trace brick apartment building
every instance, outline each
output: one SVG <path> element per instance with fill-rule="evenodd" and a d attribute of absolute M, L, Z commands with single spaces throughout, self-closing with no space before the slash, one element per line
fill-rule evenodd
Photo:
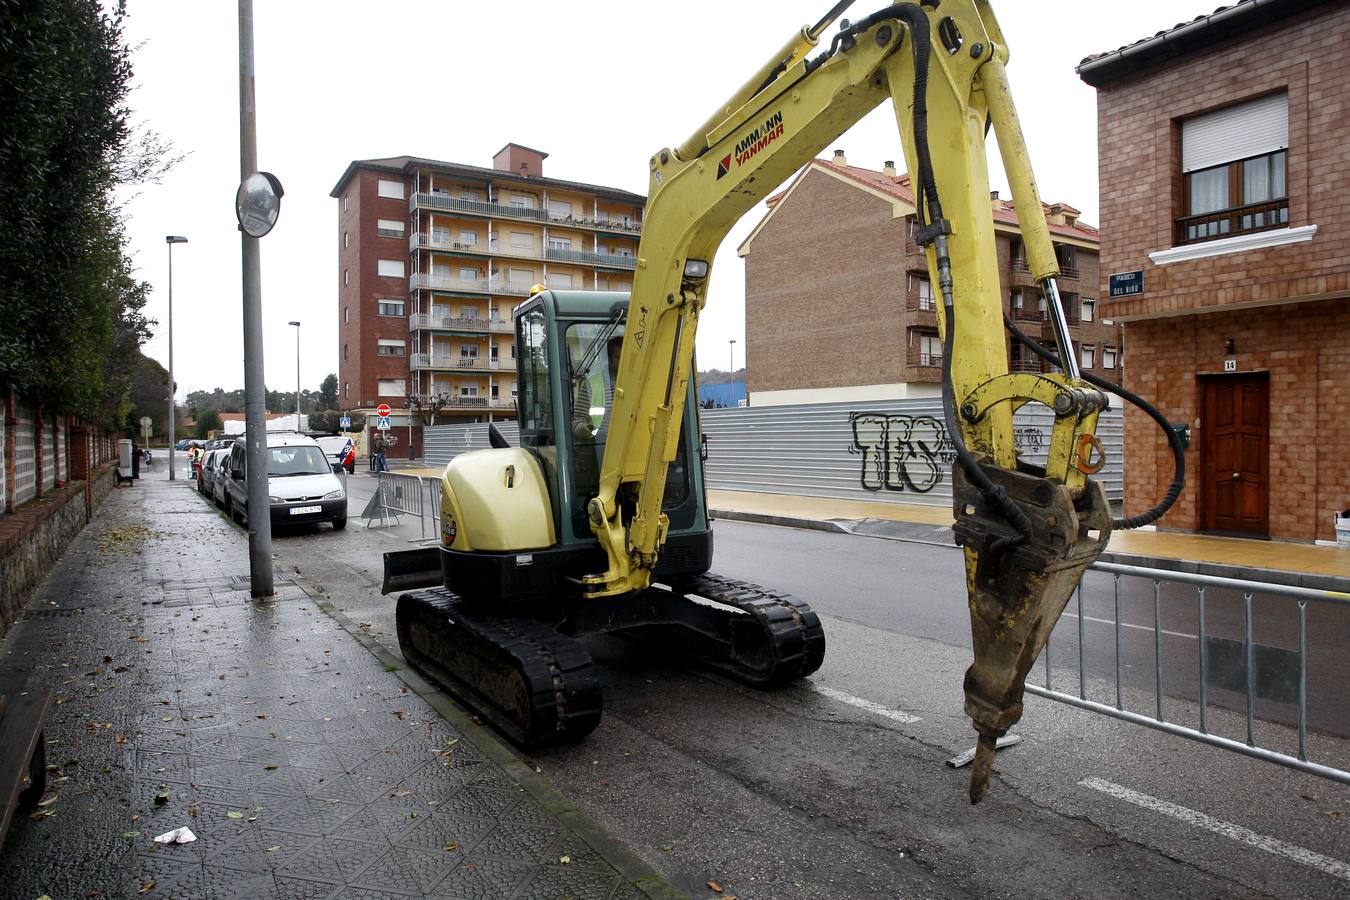
<path fill-rule="evenodd" d="M 384 402 L 394 409 L 395 435 L 406 425 L 427 421 L 436 407 L 436 422 L 470 422 L 513 416 L 516 387 L 512 313 L 537 282 L 559 289 L 630 290 L 646 197 L 617 189 L 543 177 L 544 152 L 508 143 L 486 168 L 406 156 L 352 161 L 329 195 L 338 199 L 339 396 L 342 408 L 370 412 Z M 410 444 L 418 443 L 415 426 L 407 431 Z"/>
<path fill-rule="evenodd" d="M 766 201 L 770 209 L 739 248 L 746 272 L 746 357 L 752 406 L 940 396 L 942 375 L 942 344 L 937 332 L 935 288 L 930 284 L 925 256 L 915 241 L 915 204 L 908 177 L 887 161 L 881 172 L 849 165 L 841 150 L 829 161 L 817 159 L 804 168 L 786 190 Z M 1078 221 L 1078 210 L 1060 202 L 1045 208 L 1061 269 L 1059 284 L 1077 356 L 1083 369 L 1117 381 L 1123 361 L 1120 326 L 1103 319 L 1097 309 L 1098 265 L 1097 229 Z M 1031 335 L 1053 346 L 1053 336 L 1040 293 L 1029 272 L 1012 203 L 991 195 L 1005 309 Z M 1015 371 L 1042 371 L 1042 361 L 1009 342 L 1009 368 Z"/>
<path fill-rule="evenodd" d="M 1103 313 L 1124 324 L 1130 347 L 1129 387 L 1157 404 L 1170 419 L 1192 425 L 1193 439 L 1187 455 L 1188 487 L 1161 525 L 1178 529 L 1311 541 L 1333 538 L 1333 512 L 1350 506 L 1350 303 L 1350 155 L 1345 135 L 1350 78 L 1342 43 L 1350 39 L 1350 4 L 1287 0 L 1281 3 L 1241 2 L 1079 64 L 1079 76 L 1098 91 L 1103 274 L 1141 272 L 1143 292 L 1109 299 L 1105 282 L 1099 288 Z M 1142 413 L 1126 414 L 1126 512 L 1139 513 L 1161 495 L 1171 477 L 1171 456 L 1155 427 Z"/>

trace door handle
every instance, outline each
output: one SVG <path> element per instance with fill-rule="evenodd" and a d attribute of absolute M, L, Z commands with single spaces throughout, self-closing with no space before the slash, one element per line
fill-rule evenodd
<path fill-rule="evenodd" d="M 1234 472 L 1232 476 L 1232 480 L 1241 480 L 1241 472 Z"/>

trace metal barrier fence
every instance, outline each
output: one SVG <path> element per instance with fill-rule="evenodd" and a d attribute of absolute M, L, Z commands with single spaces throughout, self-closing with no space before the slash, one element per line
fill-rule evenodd
<path fill-rule="evenodd" d="M 421 527 L 422 539 L 426 540 L 422 480 L 419 476 L 401 474 L 390 472 L 379 472 L 375 496 L 377 500 L 376 509 L 379 513 L 382 526 L 387 522 L 387 514 L 404 514 L 417 516 Z M 367 515 L 368 528 L 373 515 Z"/>
<path fill-rule="evenodd" d="M 1096 618 L 1085 612 L 1083 583 L 1077 590 L 1077 614 L 1066 613 L 1063 619 L 1077 618 L 1078 693 L 1074 694 L 1052 689 L 1051 644 L 1044 649 L 1044 687 L 1028 682 L 1025 689 L 1032 694 L 1350 785 L 1350 772 L 1308 759 L 1308 603 L 1313 602 L 1334 610 L 1329 616 L 1350 616 L 1350 595 L 1314 589 L 1098 562 L 1092 570 L 1113 577 L 1113 618 Z M 1122 628 L 1152 630 L 1154 715 L 1150 716 L 1126 709 L 1123 674 Z M 1167 719 L 1164 685 L 1175 681 L 1184 654 L 1164 654 L 1164 637 L 1196 638 L 1198 724 L 1195 728 Z M 1085 620 L 1113 626 L 1115 706 L 1089 699 Z M 1256 708 L 1260 699 L 1270 720 L 1293 705 L 1298 746 L 1293 756 L 1258 744 Z M 1245 742 L 1215 734 L 1211 728 L 1211 688 L 1244 696 Z M 1278 615 L 1263 623 L 1264 629 L 1285 634 L 1285 643 L 1296 643 L 1296 649 L 1260 644 L 1253 639 L 1253 598 L 1259 596 L 1276 599 L 1280 613 L 1297 604 L 1296 639 L 1288 615 Z M 1122 579 L 1144 579 L 1151 583 L 1152 628 L 1121 621 Z M 1172 597 L 1164 605 L 1163 584 L 1194 585 L 1194 636 L 1162 627 L 1164 614 L 1185 605 L 1186 595 Z M 1212 593 L 1208 612 L 1231 632 L 1240 629 L 1241 639 L 1219 636 L 1207 630 L 1206 591 L 1232 593 L 1218 610 Z M 1339 659 L 1341 642 L 1330 636 L 1346 626 L 1329 622 L 1323 633 L 1330 642 L 1327 653 Z M 1326 679 L 1332 702 L 1344 705 L 1343 682 L 1339 676 Z M 1328 721 L 1346 723 L 1342 710 L 1332 710 Z M 1171 621 L 1184 622 L 1191 612 L 1180 608 Z M 1240 616 L 1233 608 L 1240 593 Z"/>

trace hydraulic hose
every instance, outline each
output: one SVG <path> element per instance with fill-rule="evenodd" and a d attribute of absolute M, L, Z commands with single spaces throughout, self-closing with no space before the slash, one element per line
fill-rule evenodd
<path fill-rule="evenodd" d="M 1180 438 L 1172 428 L 1170 423 L 1152 404 L 1122 386 L 1086 372 L 1081 372 L 1083 379 L 1094 386 L 1117 395 L 1144 411 L 1161 427 L 1168 439 L 1174 458 L 1174 477 L 1162 500 L 1145 512 L 1137 516 L 1113 520 L 1113 527 L 1123 529 L 1134 529 L 1153 523 L 1169 510 L 1178 498 L 1184 486 L 1185 474 L 1184 450 Z M 1053 365 L 1062 367 L 1057 355 L 1020 330 L 1010 317 L 1005 313 L 1004 318 L 1005 327 L 1011 332 L 1016 340 Z"/>

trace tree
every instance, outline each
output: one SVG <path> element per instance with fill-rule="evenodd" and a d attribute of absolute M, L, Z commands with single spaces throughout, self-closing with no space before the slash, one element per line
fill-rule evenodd
<path fill-rule="evenodd" d="M 322 381 L 317 397 L 318 408 L 322 410 L 336 409 L 338 405 L 338 380 L 336 374 L 331 373 Z"/>
<path fill-rule="evenodd" d="M 162 365 L 138 352 L 139 360 L 129 376 L 129 390 L 130 410 L 125 424 L 140 433 L 139 421 L 143 417 L 150 416 L 154 435 L 165 435 L 167 428 L 167 410 L 169 395 L 169 376 Z"/>
<path fill-rule="evenodd" d="M 221 418 L 218 412 L 214 410 L 208 410 L 197 417 L 194 433 L 195 437 L 202 439 L 206 439 L 211 431 L 218 431 L 223 427 Z"/>
<path fill-rule="evenodd" d="M 72 412 L 112 426 L 122 425 L 131 409 L 130 378 L 151 323 L 141 315 L 150 286 L 136 280 L 125 252 L 125 235 L 113 192 L 119 186 L 157 180 L 175 161 L 153 133 L 135 134 L 125 102 L 131 77 L 130 52 L 122 36 L 125 5 L 119 2 L 105 12 L 99 0 L 0 0 L 0 172 L 0 235 L 0 358 L 0 380 L 55 411 Z"/>

